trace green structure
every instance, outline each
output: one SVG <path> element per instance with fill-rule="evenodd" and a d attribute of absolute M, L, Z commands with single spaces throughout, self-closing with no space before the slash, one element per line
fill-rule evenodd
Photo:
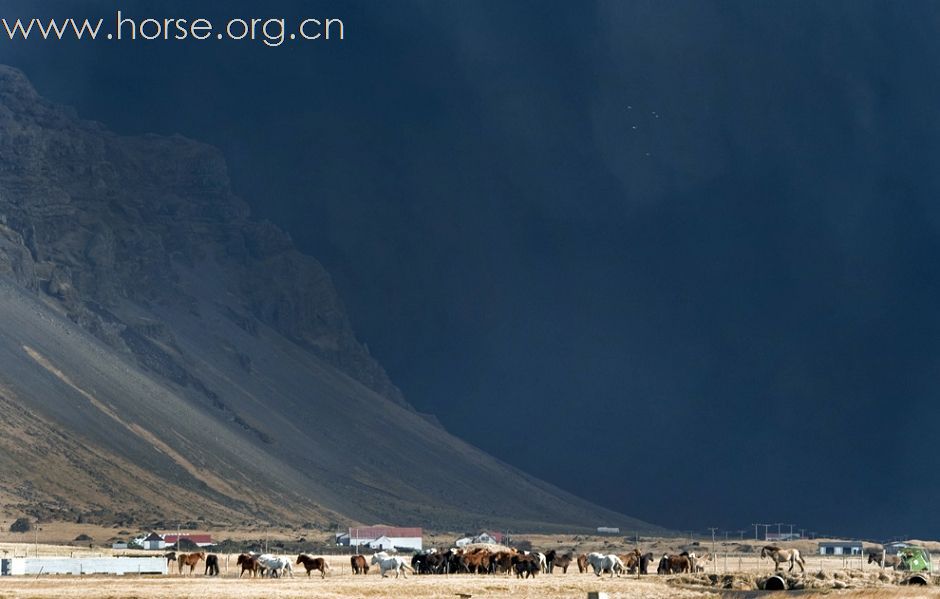
<path fill-rule="evenodd" d="M 907 547 L 899 550 L 898 555 L 901 560 L 900 569 L 915 572 L 927 572 L 931 571 L 931 560 L 929 552 L 925 548 L 919 547 Z"/>

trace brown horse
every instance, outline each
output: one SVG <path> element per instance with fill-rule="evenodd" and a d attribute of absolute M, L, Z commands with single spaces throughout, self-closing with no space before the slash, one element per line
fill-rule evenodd
<path fill-rule="evenodd" d="M 364 555 L 355 555 L 350 557 L 350 563 L 353 574 L 360 574 L 367 575 L 370 567 Z"/>
<path fill-rule="evenodd" d="M 634 549 L 633 552 L 626 554 L 621 554 L 618 556 L 622 560 L 627 572 L 633 573 L 639 565 L 641 555 L 638 549 Z"/>
<path fill-rule="evenodd" d="M 236 565 L 241 566 L 241 570 L 239 574 L 239 579 L 246 571 L 250 573 L 251 577 L 256 577 L 261 569 L 261 567 L 258 561 L 255 557 L 245 554 L 240 554 L 237 559 Z"/>
<path fill-rule="evenodd" d="M 330 569 L 328 562 L 323 558 L 314 558 L 305 554 L 300 554 L 297 558 L 296 564 L 303 564 L 306 570 L 308 576 L 310 576 L 312 570 L 317 570 L 321 572 L 321 578 L 325 578 L 326 574 Z"/>
<path fill-rule="evenodd" d="M 795 565 L 800 565 L 801 572 L 805 572 L 804 561 L 800 554 L 799 550 L 795 549 L 783 549 L 776 546 L 769 545 L 763 547 L 761 551 L 761 559 L 768 557 L 774 561 L 775 565 L 775 572 L 778 571 L 781 563 L 789 562 L 790 564 L 788 571 L 792 571 Z"/>
<path fill-rule="evenodd" d="M 194 569 L 198 562 L 205 559 L 205 552 L 194 552 L 196 553 L 185 554 L 185 553 L 177 555 L 177 560 L 179 573 L 183 575 L 184 566 L 190 566 L 189 574 L 192 575 Z"/>
<path fill-rule="evenodd" d="M 875 563 L 886 568 L 890 567 L 896 569 L 901 563 L 901 558 L 897 555 L 887 555 L 883 552 L 868 552 L 868 564 Z"/>
<path fill-rule="evenodd" d="M 582 554 L 577 557 L 577 564 L 579 573 L 584 573 L 588 572 L 589 564 L 588 566 L 587 554 Z"/>

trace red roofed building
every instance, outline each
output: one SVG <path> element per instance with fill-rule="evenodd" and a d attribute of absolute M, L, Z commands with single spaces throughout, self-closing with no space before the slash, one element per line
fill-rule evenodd
<path fill-rule="evenodd" d="M 376 526 L 349 528 L 348 535 L 341 535 L 337 540 L 342 544 L 352 546 L 366 546 L 378 550 L 387 550 L 397 548 L 407 548 L 421 551 L 423 532 L 421 528 L 409 528 L 375 525 Z"/>

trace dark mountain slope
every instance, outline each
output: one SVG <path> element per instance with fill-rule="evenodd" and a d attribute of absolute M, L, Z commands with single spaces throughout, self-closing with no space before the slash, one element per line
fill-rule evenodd
<path fill-rule="evenodd" d="M 0 491 L 6 510 L 72 517 L 78 512 L 106 521 L 144 523 L 184 517 L 218 523 L 391 522 L 441 528 L 507 526 L 516 529 L 572 529 L 604 523 L 648 531 L 655 527 L 600 508 L 515 470 L 457 439 L 412 410 L 378 364 L 356 340 L 328 275 L 316 261 L 296 251 L 289 238 L 272 225 L 250 221 L 245 204 L 232 195 L 223 161 L 216 150 L 180 137 L 122 138 L 41 99 L 18 71 L 0 67 L 0 406 L 0 465 L 5 471 Z"/>

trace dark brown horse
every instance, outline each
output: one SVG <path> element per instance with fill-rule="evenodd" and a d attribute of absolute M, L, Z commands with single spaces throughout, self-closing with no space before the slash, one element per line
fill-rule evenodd
<path fill-rule="evenodd" d="M 561 569 L 566 575 L 568 568 L 574 559 L 571 553 L 568 553 L 563 555 L 556 555 L 550 564 L 549 568 L 549 572 L 552 573 L 556 567 Z"/>
<path fill-rule="evenodd" d="M 350 557 L 350 563 L 353 574 L 360 574 L 367 575 L 370 567 L 366 558 L 362 555 L 355 555 Z"/>
<path fill-rule="evenodd" d="M 868 564 L 875 563 L 886 568 L 890 567 L 896 569 L 901 563 L 901 558 L 897 555 L 887 555 L 883 552 L 868 552 Z"/>
<path fill-rule="evenodd" d="M 640 575 L 648 575 L 648 570 L 649 564 L 653 561 L 654 557 L 652 552 L 648 552 L 640 556 Z"/>
<path fill-rule="evenodd" d="M 239 579 L 246 571 L 250 573 L 251 577 L 256 577 L 261 569 L 260 563 L 258 561 L 255 557 L 245 554 L 240 554 L 237 559 L 236 565 L 241 566 L 241 570 L 239 574 Z"/>
<path fill-rule="evenodd" d="M 512 574 L 512 558 L 515 553 L 511 551 L 500 551 L 493 554 L 490 559 L 490 573 L 494 574 L 501 573 L 507 573 Z"/>
<path fill-rule="evenodd" d="M 189 574 L 192 575 L 194 569 L 198 562 L 205 559 L 205 552 L 194 552 L 196 553 L 185 554 L 185 553 L 177 555 L 177 560 L 179 573 L 183 575 L 184 566 L 189 566 Z"/>
<path fill-rule="evenodd" d="M 205 561 L 206 566 L 204 575 L 215 576 L 219 575 L 220 570 L 218 563 L 218 556 L 214 554 L 210 554 L 206 556 Z"/>
<path fill-rule="evenodd" d="M 689 555 L 685 551 L 681 555 L 664 555 L 659 564 L 657 571 L 658 574 L 667 574 L 686 573 L 691 571 L 691 561 Z"/>
<path fill-rule="evenodd" d="M 306 570 L 308 576 L 310 576 L 312 570 L 317 570 L 321 572 L 321 578 L 325 578 L 326 574 L 330 569 L 328 562 L 323 558 L 315 558 L 301 553 L 297 558 L 296 564 L 303 564 Z"/>

